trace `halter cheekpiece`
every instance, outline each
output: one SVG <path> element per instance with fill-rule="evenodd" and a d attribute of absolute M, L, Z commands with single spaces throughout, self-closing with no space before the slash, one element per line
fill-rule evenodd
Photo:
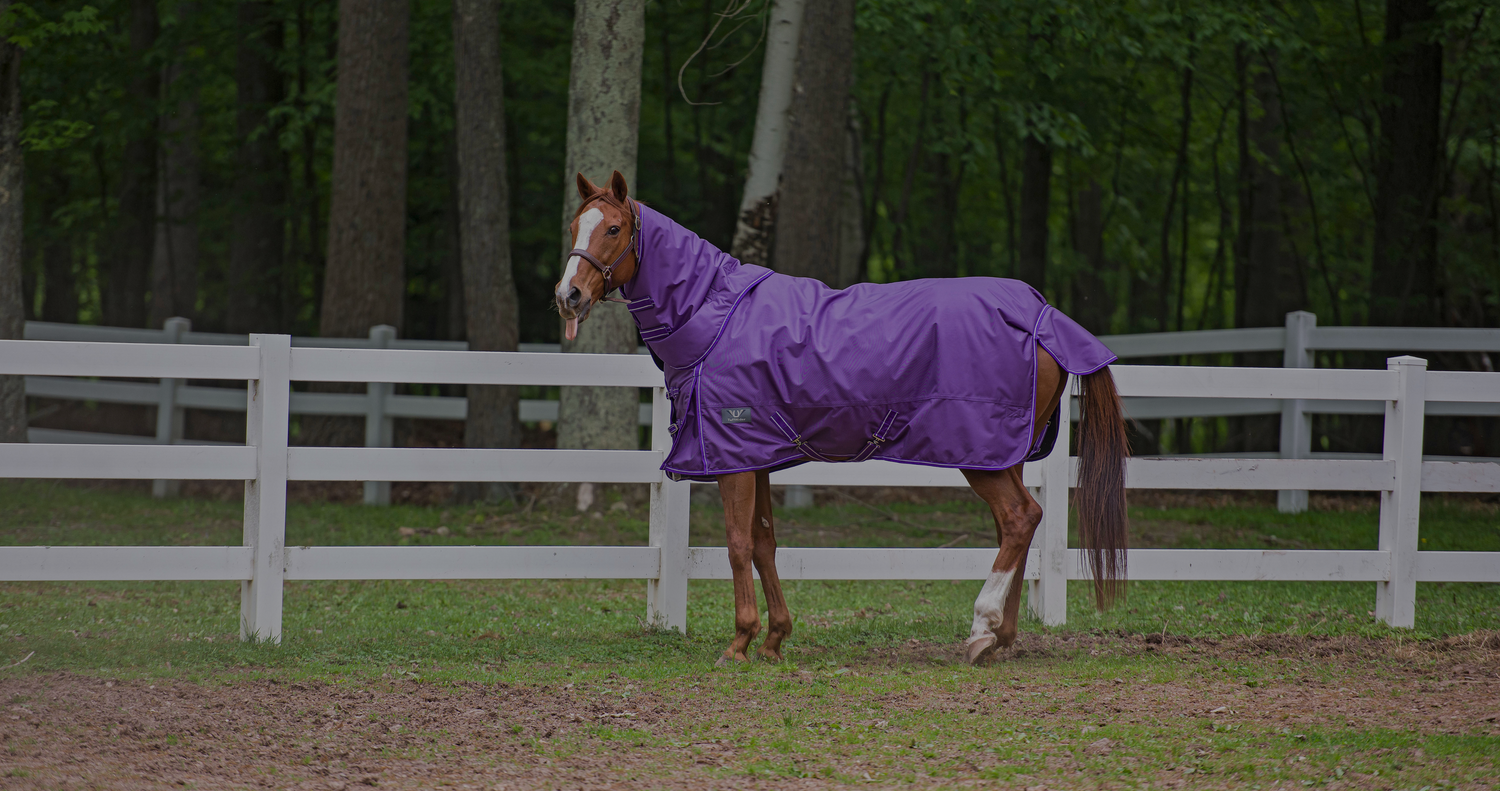
<path fill-rule="evenodd" d="M 569 258 L 576 256 L 586 261 L 603 275 L 603 289 L 600 301 L 608 301 L 625 302 L 625 300 L 607 296 L 619 285 L 611 286 L 613 270 L 623 259 L 625 255 L 638 247 L 639 214 L 633 201 L 627 197 L 625 206 L 608 192 L 604 191 L 583 203 L 579 210 L 580 214 L 584 207 L 597 200 L 601 200 L 629 214 L 632 221 L 632 233 L 631 240 L 613 262 L 607 266 L 586 249 L 575 248 L 563 256 L 564 266 Z"/>

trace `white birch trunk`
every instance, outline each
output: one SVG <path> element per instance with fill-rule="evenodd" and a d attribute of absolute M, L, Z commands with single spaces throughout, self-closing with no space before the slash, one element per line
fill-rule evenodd
<path fill-rule="evenodd" d="M 796 73 L 796 61 L 806 0 L 775 0 L 771 10 L 754 133 L 748 159 L 748 171 L 731 253 L 745 263 L 767 266 L 774 229 L 776 199 L 784 164 L 790 119 L 789 115 Z"/>

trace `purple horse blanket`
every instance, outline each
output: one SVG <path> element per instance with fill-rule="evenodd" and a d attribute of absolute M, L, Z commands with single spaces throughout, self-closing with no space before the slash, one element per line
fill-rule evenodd
<path fill-rule="evenodd" d="M 989 470 L 1006 469 L 1025 460 L 1045 444 L 1034 432 L 1037 343 L 1070 374 L 1086 376 L 1117 359 L 1105 346 L 1021 281 L 991 278 L 929 279 L 833 289 L 814 279 L 793 277 L 739 262 L 660 213 L 641 204 L 637 274 L 621 289 L 645 343 L 663 366 L 671 410 L 672 448 L 662 468 L 675 479 L 712 480 L 717 474 L 784 467 L 834 457 Z"/>

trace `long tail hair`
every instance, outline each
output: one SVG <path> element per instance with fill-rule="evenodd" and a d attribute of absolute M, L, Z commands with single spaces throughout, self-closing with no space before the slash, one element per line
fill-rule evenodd
<path fill-rule="evenodd" d="M 1093 578 L 1097 607 L 1107 610 L 1124 593 L 1128 517 L 1125 498 L 1125 460 L 1129 453 L 1120 399 L 1109 368 L 1105 367 L 1082 378 L 1081 412 L 1082 424 L 1079 430 L 1076 499 L 1080 540 Z"/>

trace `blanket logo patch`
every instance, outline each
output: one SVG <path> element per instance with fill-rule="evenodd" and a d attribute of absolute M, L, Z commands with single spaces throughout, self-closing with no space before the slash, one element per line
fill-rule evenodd
<path fill-rule="evenodd" d="M 727 424 L 748 423 L 752 422 L 752 412 L 750 408 L 746 407 L 738 408 L 725 408 L 721 409 L 721 422 Z"/>

